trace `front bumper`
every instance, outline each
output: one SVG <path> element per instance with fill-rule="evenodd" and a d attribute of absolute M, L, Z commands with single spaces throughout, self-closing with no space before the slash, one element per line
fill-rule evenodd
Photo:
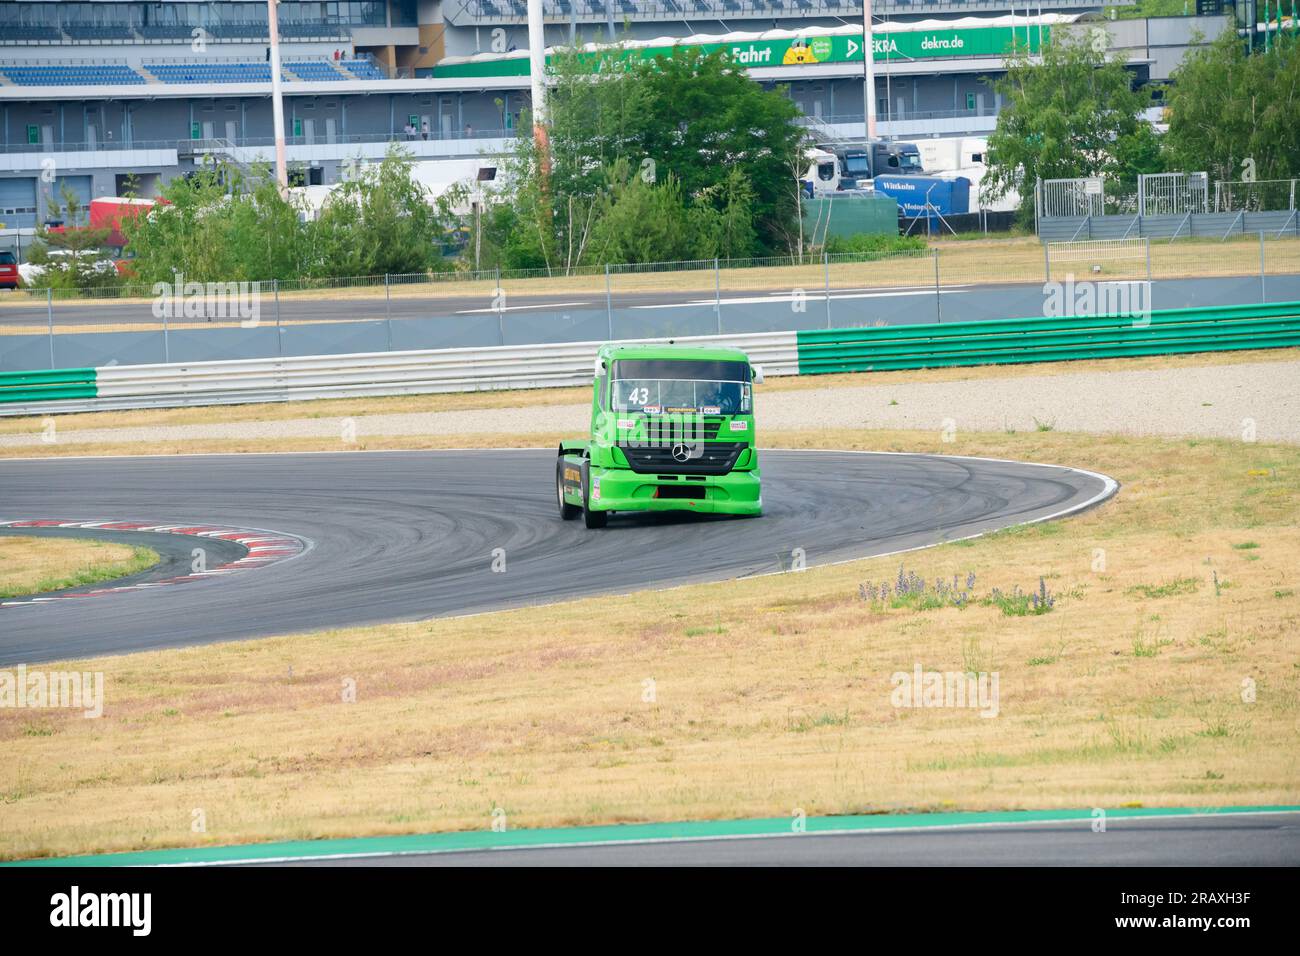
<path fill-rule="evenodd" d="M 678 475 L 671 479 L 651 474 L 639 474 L 629 469 L 592 467 L 590 471 L 592 485 L 590 503 L 591 510 L 610 511 L 689 511 L 703 513 L 758 515 L 762 509 L 760 474 L 758 470 L 734 471 L 719 476 L 694 476 Z M 689 492 L 703 497 L 667 497 L 667 495 L 683 495 Z"/>

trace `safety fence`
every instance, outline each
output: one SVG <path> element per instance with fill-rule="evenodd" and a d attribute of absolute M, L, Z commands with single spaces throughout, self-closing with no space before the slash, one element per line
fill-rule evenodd
<path fill-rule="evenodd" d="M 590 383 L 598 341 L 544 345 L 307 356 L 270 359 L 0 373 L 0 415 L 35 415 L 79 411 L 293 401 L 330 398 L 572 386 Z M 739 347 L 770 376 L 981 365 L 1300 346 L 1300 301 L 1274 304 L 1182 309 L 1143 313 L 848 328 L 680 338 L 677 344 Z"/>
<path fill-rule="evenodd" d="M 421 274 L 261 283 L 177 283 L 160 291 L 136 288 L 137 297 L 40 290 L 0 291 L 0 371 L 268 359 L 288 356 L 420 351 L 713 335 L 736 335 L 883 324 L 992 320 L 1051 313 L 1044 311 L 1057 286 L 1145 281 L 1149 308 L 1156 310 L 1300 300 L 1300 239 L 1254 235 L 1219 241 L 1122 238 L 1011 244 L 952 241 L 935 248 L 736 261 L 714 260 L 608 267 L 569 276 L 486 272 L 444 279 Z"/>
<path fill-rule="evenodd" d="M 1035 182 L 1034 203 L 1036 232 L 1042 242 L 1099 239 L 1152 238 L 1156 239 L 1219 238 L 1255 233 L 1275 237 L 1300 236 L 1300 218 L 1297 207 L 1297 179 L 1275 180 L 1211 181 L 1205 172 L 1175 172 L 1139 175 L 1135 183 L 1123 184 L 1100 177 L 1041 180 Z"/>

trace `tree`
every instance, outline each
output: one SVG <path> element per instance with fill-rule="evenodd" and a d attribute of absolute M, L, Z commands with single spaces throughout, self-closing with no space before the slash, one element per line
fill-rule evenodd
<path fill-rule="evenodd" d="M 692 257 L 693 243 L 680 184 L 672 177 L 659 184 L 649 182 L 641 174 L 629 174 L 627 162 L 621 160 L 614 167 L 609 186 L 597 208 L 590 246 L 593 261 L 616 263 L 641 263 L 683 260 Z"/>
<path fill-rule="evenodd" d="M 441 237 L 447 225 L 444 212 L 432 205 L 427 190 L 414 180 L 410 155 L 392 144 L 380 164 L 354 165 L 358 172 L 331 193 L 316 224 L 308 229 L 314 243 L 311 274 L 321 276 L 369 276 L 426 272 L 439 261 Z"/>
<path fill-rule="evenodd" d="M 502 164 L 501 184 L 481 222 L 482 264 L 507 269 L 543 269 L 567 272 L 590 260 L 590 240 L 599 210 L 608 208 L 606 192 L 611 182 L 627 175 L 614 171 L 619 162 L 637 154 L 629 124 L 635 113 L 651 108 L 646 89 L 625 62 L 614 63 L 596 79 L 589 61 L 575 52 L 559 52 L 550 60 L 555 84 L 548 94 L 547 153 L 549 168 L 543 172 L 543 157 L 532 137 L 520 136 L 514 154 Z M 526 113 L 520 121 L 524 129 L 532 128 L 532 118 Z"/>
<path fill-rule="evenodd" d="M 694 246 L 694 258 L 747 258 L 754 255 L 760 244 L 755 226 L 755 189 L 742 171 L 732 168 L 723 180 L 700 190 L 689 212 L 691 238 Z"/>
<path fill-rule="evenodd" d="M 1113 195 L 1131 197 L 1137 194 L 1138 176 L 1145 174 L 1152 174 L 1166 171 L 1165 156 L 1160 137 L 1149 123 L 1140 122 L 1132 134 L 1116 141 L 1114 153 L 1116 164 L 1113 180 L 1115 187 L 1111 191 Z"/>
<path fill-rule="evenodd" d="M 646 86 L 651 108 L 639 111 L 628 119 L 636 149 L 654 160 L 660 175 L 674 175 L 688 197 L 696 197 L 721 184 L 738 171 L 751 188 L 752 219 L 758 253 L 782 252 L 799 208 L 789 182 L 788 158 L 803 140 L 806 132 L 795 122 L 800 110 L 780 91 L 764 89 L 721 53 L 704 54 L 698 51 L 675 51 L 673 58 L 660 57 L 640 67 L 636 74 Z"/>
<path fill-rule="evenodd" d="M 1135 90 L 1123 54 L 1108 53 L 1105 32 L 1099 28 L 1083 33 L 1054 28 L 1051 42 L 1043 49 L 1041 63 L 1032 62 L 1024 48 L 1009 53 L 1007 74 L 994 85 L 1005 101 L 994 131 L 988 138 L 989 170 L 983 181 L 984 196 L 993 199 L 1019 191 L 1022 216 L 1032 215 L 1034 187 L 1038 179 L 1114 176 L 1124 168 L 1124 157 L 1141 153 L 1149 139 L 1149 127 L 1139 116 L 1148 104 L 1143 91 Z"/>
<path fill-rule="evenodd" d="M 357 173 L 334 189 L 316 222 L 309 221 L 301 200 L 283 196 L 268 167 L 257 165 L 247 172 L 227 163 L 206 167 L 169 183 L 161 193 L 168 203 L 122 224 L 135 258 L 131 266 L 141 282 L 173 281 L 176 272 L 193 282 L 261 281 L 310 277 L 366 276 L 423 272 L 440 264 L 440 247 L 446 227 L 454 221 L 447 199 L 432 203 L 426 190 L 414 180 L 411 158 L 394 144 L 380 164 L 356 165 Z"/>
<path fill-rule="evenodd" d="M 188 281 L 257 281 L 306 275 L 310 264 L 310 247 L 300 207 L 284 198 L 266 166 L 256 166 L 247 174 L 229 163 L 217 163 L 171 181 L 160 192 L 168 204 L 155 207 L 148 214 L 125 219 L 121 228 L 135 257 L 131 265 L 140 283 L 171 282 L 178 272 Z"/>
<path fill-rule="evenodd" d="M 562 271 L 609 261 L 662 261 L 691 255 L 745 257 L 783 248 L 795 228 L 798 206 L 785 159 L 803 139 L 796 108 L 783 94 L 765 90 L 722 55 L 683 50 L 650 62 L 615 53 L 599 57 L 571 52 L 553 57 L 554 86 L 548 94 L 549 173 L 543 174 L 541 157 L 532 138 L 521 138 L 515 155 L 504 164 L 503 188 L 481 223 L 482 263 L 510 269 L 539 268 Z M 669 215 L 672 229 L 660 229 L 644 216 Z"/>
<path fill-rule="evenodd" d="M 1209 172 L 1211 180 L 1236 181 L 1253 178 L 1260 181 L 1300 177 L 1300 42 L 1293 36 L 1279 35 L 1275 46 L 1267 53 L 1257 50 L 1249 55 L 1234 30 L 1227 30 L 1212 45 L 1190 52 L 1174 75 L 1174 83 L 1167 99 L 1169 129 L 1164 143 L 1169 169 Z"/>
<path fill-rule="evenodd" d="M 1113 16 L 1117 19 L 1138 19 L 1142 18 L 1187 16 L 1196 13 L 1196 6 L 1193 0 L 1136 0 L 1131 5 L 1121 6 L 1110 6 L 1103 8 L 1103 15 L 1107 17 Z"/>
<path fill-rule="evenodd" d="M 108 239 L 110 230 L 92 228 L 85 222 L 87 211 L 73 190 L 65 182 L 60 184 L 59 197 L 49 196 L 46 204 L 63 225 L 57 229 L 45 228 L 39 233 L 38 240 L 28 251 L 29 262 L 42 268 L 32 284 L 37 287 L 84 290 L 117 285 L 118 275 L 111 260 L 101 251 Z"/>

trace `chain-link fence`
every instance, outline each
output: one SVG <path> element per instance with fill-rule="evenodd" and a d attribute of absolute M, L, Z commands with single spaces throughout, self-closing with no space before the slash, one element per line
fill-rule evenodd
<path fill-rule="evenodd" d="M 237 283 L 125 284 L 87 290 L 24 289 L 0 293 L 0 370 L 11 370 L 519 344 L 1019 318 L 1093 309 L 1118 300 L 1157 309 L 1270 301 L 1300 301 L 1300 237 L 1234 234 L 1226 239 L 1127 239 L 1045 243 L 950 240 L 927 249 L 741 260 L 709 260 L 545 270 L 463 272 Z"/>
<path fill-rule="evenodd" d="M 1205 172 L 1142 174 L 1132 181 L 1099 178 L 1040 180 L 1035 183 L 1035 229 L 1042 241 L 1076 241 L 1086 239 L 1140 238 L 1163 239 L 1198 238 L 1225 239 L 1232 235 L 1300 235 L 1300 180 L 1273 180 L 1211 181 Z"/>
<path fill-rule="evenodd" d="M 1206 172 L 1172 172 L 1156 174 L 1143 174 L 1138 177 L 1138 215 L 1145 216 L 1185 215 L 1208 212 L 1209 181 Z"/>
<path fill-rule="evenodd" d="M 1289 179 L 1282 180 L 1215 182 L 1213 205 L 1213 212 L 1259 212 L 1273 210 L 1297 210 L 1297 184 L 1300 180 Z"/>

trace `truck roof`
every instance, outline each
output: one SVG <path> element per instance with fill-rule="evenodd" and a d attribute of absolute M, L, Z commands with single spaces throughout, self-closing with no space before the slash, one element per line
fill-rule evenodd
<path fill-rule="evenodd" d="M 740 349 L 721 347 L 704 347 L 667 344 L 605 344 L 600 347 L 598 354 L 601 358 L 615 360 L 630 359 L 666 359 L 712 361 L 749 361 L 748 356 Z"/>

